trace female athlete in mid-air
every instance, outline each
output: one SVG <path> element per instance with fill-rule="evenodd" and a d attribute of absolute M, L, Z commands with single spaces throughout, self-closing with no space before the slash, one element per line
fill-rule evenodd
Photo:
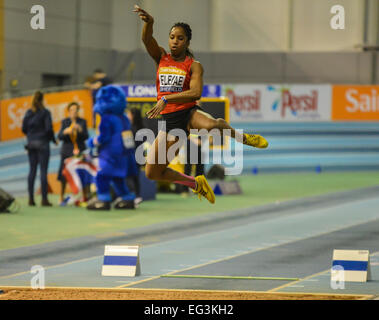
<path fill-rule="evenodd" d="M 223 119 L 215 119 L 210 115 L 204 112 L 195 102 L 201 98 L 203 87 L 203 66 L 195 60 L 189 48 L 192 32 L 190 26 L 185 23 L 175 23 L 170 31 L 168 42 L 170 53 L 166 52 L 157 42 L 153 36 L 153 28 L 154 18 L 148 13 L 135 4 L 134 10 L 144 22 L 142 33 L 142 40 L 149 54 L 156 63 L 157 71 L 156 89 L 158 102 L 147 114 L 149 118 L 156 118 L 161 114 L 163 119 L 166 123 L 166 131 L 161 130 L 155 140 L 147 157 L 145 172 L 147 177 L 152 180 L 171 182 L 188 186 L 200 197 L 204 196 L 210 203 L 215 203 L 215 196 L 204 175 L 194 177 L 183 174 L 168 167 L 169 162 L 166 156 L 166 163 L 155 163 L 155 159 L 158 159 L 158 151 L 164 146 L 167 155 L 169 148 L 177 141 L 168 138 L 168 132 L 173 129 L 182 129 L 188 134 L 191 129 L 211 131 L 213 129 L 221 130 L 226 129 L 230 130 L 231 137 L 248 145 L 259 148 L 265 148 L 269 145 L 261 135 L 241 134 L 236 131 Z"/>

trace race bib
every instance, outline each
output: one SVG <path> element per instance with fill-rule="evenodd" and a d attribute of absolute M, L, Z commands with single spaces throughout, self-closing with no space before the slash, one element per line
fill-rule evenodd
<path fill-rule="evenodd" d="M 135 148 L 135 143 L 133 134 L 131 130 L 126 130 L 128 131 L 123 131 L 122 134 L 123 143 L 125 147 L 125 148 L 130 149 Z"/>
<path fill-rule="evenodd" d="M 186 76 L 186 72 L 183 70 L 179 69 L 175 67 L 160 67 L 159 70 L 159 74 L 160 92 L 181 92 L 183 91 L 183 87 Z"/>

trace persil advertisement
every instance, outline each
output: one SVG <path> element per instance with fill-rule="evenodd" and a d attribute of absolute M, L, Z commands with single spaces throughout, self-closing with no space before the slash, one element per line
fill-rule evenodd
<path fill-rule="evenodd" d="M 222 85 L 222 94 L 230 99 L 230 122 L 277 121 L 331 121 L 331 96 L 332 90 L 330 85 L 297 85 L 269 84 L 265 85 L 259 84 L 230 84 Z"/>
<path fill-rule="evenodd" d="M 230 122 L 276 122 L 285 121 L 289 122 L 326 121 L 379 121 L 379 85 L 350 85 L 310 84 L 209 84 L 204 85 L 202 97 L 206 98 L 228 97 L 230 102 Z M 92 100 L 90 90 L 77 90 L 67 92 L 51 93 L 45 94 L 45 103 L 52 113 L 55 131 L 59 128 L 61 119 L 65 116 L 67 104 L 72 101 L 80 102 L 82 116 L 87 119 L 89 126 L 92 120 Z M 0 137 L 2 141 L 23 137 L 21 130 L 21 124 L 25 112 L 30 106 L 32 96 L 4 100 L 0 101 Z M 155 85 L 124 85 L 122 87 L 128 97 L 156 97 Z"/>

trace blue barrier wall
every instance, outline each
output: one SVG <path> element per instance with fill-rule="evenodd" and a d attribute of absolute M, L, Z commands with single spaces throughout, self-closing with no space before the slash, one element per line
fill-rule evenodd
<path fill-rule="evenodd" d="M 371 122 L 335 122 L 285 123 L 231 123 L 235 128 L 242 129 L 246 132 L 262 134 L 269 142 L 269 147 L 264 150 L 243 146 L 243 173 L 288 172 L 299 172 L 303 171 L 314 172 L 349 170 L 379 170 L 379 123 Z M 26 192 L 26 182 L 28 171 L 28 159 L 23 146 L 25 138 L 13 141 L 0 143 L 0 187 L 16 194 Z M 49 167 L 49 172 L 54 172 L 58 170 L 60 158 L 58 147 L 51 145 L 51 155 Z M 205 169 L 209 169 L 212 163 L 208 163 Z M 231 149 L 235 141 L 231 140 Z M 214 155 L 210 153 L 210 161 Z M 36 188 L 40 184 L 37 179 Z"/>
<path fill-rule="evenodd" d="M 259 149 L 243 146 L 243 173 L 276 172 L 303 171 L 313 171 L 318 172 L 322 171 L 353 170 L 379 170 L 379 123 L 375 122 L 321 122 L 299 123 L 233 123 L 234 127 L 248 133 L 257 133 L 263 135 L 269 142 L 269 147 L 265 149 Z M 234 145 L 233 139 L 231 145 L 232 149 Z"/>

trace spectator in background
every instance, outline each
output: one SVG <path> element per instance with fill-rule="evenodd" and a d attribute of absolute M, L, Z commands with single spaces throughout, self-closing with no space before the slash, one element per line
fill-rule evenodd
<path fill-rule="evenodd" d="M 53 205 L 48 200 L 48 182 L 47 177 L 50 152 L 49 142 L 51 141 L 57 144 L 54 135 L 52 123 L 52 119 L 50 111 L 45 108 L 43 104 L 43 93 L 39 91 L 36 91 L 33 97 L 31 109 L 28 109 L 23 119 L 22 127 L 22 131 L 27 137 L 27 144 L 24 146 L 28 153 L 30 167 L 28 179 L 29 206 L 35 206 L 34 195 L 34 186 L 38 163 L 40 166 L 41 192 L 42 197 L 41 206 L 49 206 Z"/>
<path fill-rule="evenodd" d="M 102 69 L 95 69 L 94 73 L 93 73 L 92 77 L 87 78 L 86 82 L 85 83 L 85 87 L 91 90 L 92 94 L 93 104 L 94 106 L 96 102 L 96 96 L 99 89 L 110 84 L 113 82 Z M 94 112 L 93 114 L 93 128 L 97 127 L 96 126 L 96 117 Z"/>
<path fill-rule="evenodd" d="M 134 142 L 134 159 L 135 157 L 135 152 L 138 147 L 145 142 L 143 141 L 137 141 L 135 140 L 136 134 L 139 130 L 144 128 L 143 122 L 141 114 L 141 110 L 140 110 L 136 108 L 132 108 L 127 110 L 127 116 L 129 119 L 131 123 L 131 129 L 133 134 Z M 131 180 L 133 184 L 134 188 L 133 188 L 136 195 L 135 203 L 138 204 L 142 201 L 140 190 L 139 176 L 140 172 L 140 166 L 137 161 L 136 163 L 137 167 L 137 175 L 132 176 L 128 177 L 128 180 Z"/>
<path fill-rule="evenodd" d="M 80 108 L 79 104 L 75 102 L 71 102 L 67 107 L 68 117 L 61 121 L 61 126 L 60 130 L 58 134 L 58 139 L 63 142 L 61 149 L 61 160 L 57 178 L 61 182 L 60 205 L 64 205 L 64 197 L 66 186 L 66 180 L 62 173 L 64 166 L 64 161 L 68 158 L 73 156 L 77 156 L 83 152 L 86 148 L 85 142 L 89 137 L 87 129 L 87 124 L 85 119 L 79 117 L 79 112 Z M 88 197 L 88 188 L 84 188 L 83 191 L 84 195 L 83 196 L 85 202 Z"/>
<path fill-rule="evenodd" d="M 91 75 L 92 76 L 88 76 L 86 79 L 84 84 L 85 88 L 90 89 L 91 89 L 91 85 L 95 82 L 95 78 Z"/>
<path fill-rule="evenodd" d="M 94 97 L 96 97 L 96 94 L 99 89 L 112 83 L 113 82 L 102 69 L 96 69 L 93 74 L 92 77 L 87 78 L 85 85 L 88 89 L 95 91 Z"/>

